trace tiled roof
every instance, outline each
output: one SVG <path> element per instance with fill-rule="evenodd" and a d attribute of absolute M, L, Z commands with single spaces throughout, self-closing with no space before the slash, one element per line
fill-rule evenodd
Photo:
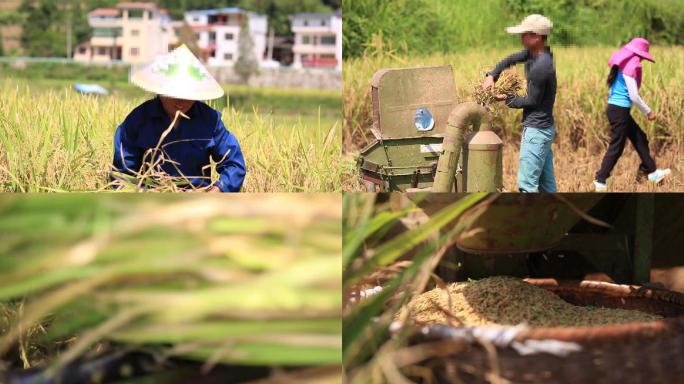
<path fill-rule="evenodd" d="M 116 8 L 97 8 L 89 13 L 89 15 L 94 16 L 117 16 L 119 12 L 120 11 Z"/>
<path fill-rule="evenodd" d="M 190 27 L 194 30 L 199 31 L 210 30 L 214 27 L 211 25 L 193 25 Z"/>
<path fill-rule="evenodd" d="M 157 4 L 153 2 L 124 2 L 117 4 L 117 8 L 134 9 L 155 9 L 157 8 Z"/>

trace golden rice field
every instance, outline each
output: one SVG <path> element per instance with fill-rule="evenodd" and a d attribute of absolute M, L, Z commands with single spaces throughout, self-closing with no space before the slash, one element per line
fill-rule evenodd
<path fill-rule="evenodd" d="M 608 70 L 606 62 L 615 47 L 553 47 L 558 81 L 558 89 L 554 113 L 558 135 L 553 145 L 555 171 L 559 192 L 581 192 L 591 190 L 593 178 L 599 167 L 609 139 L 609 126 L 604 113 L 608 92 L 605 80 Z M 684 71 L 680 70 L 684 58 L 684 47 L 653 47 L 656 64 L 644 63 L 643 84 L 640 93 L 642 97 L 658 115 L 656 122 L 649 122 L 636 108 L 631 112 L 650 139 L 651 151 L 659 168 L 670 168 L 674 171 L 670 178 L 658 186 L 634 182 L 640 160 L 629 143 L 625 151 L 608 181 L 609 191 L 639 192 L 684 191 L 684 93 L 681 85 L 684 81 Z M 459 101 L 472 99 L 473 83 L 481 81 L 485 72 L 514 50 L 483 49 L 466 51 L 462 53 L 436 54 L 424 57 L 404 57 L 391 52 L 377 53 L 364 58 L 346 60 L 343 69 L 343 148 L 346 168 L 344 190 L 363 190 L 355 177 L 354 161 L 358 151 L 371 140 L 370 127 L 372 123 L 370 97 L 370 79 L 378 69 L 389 67 L 407 67 L 448 64 L 453 66 Z M 517 191 L 516 182 L 522 111 L 497 106 L 493 116 L 494 128 L 504 141 L 504 188 L 508 191 Z M 515 70 L 521 75 L 525 74 L 520 64 Z"/>
<path fill-rule="evenodd" d="M 151 95 L 114 92 L 111 96 L 101 97 L 84 96 L 76 93 L 66 84 L 59 87 L 45 87 L 35 82 L 7 79 L 0 82 L 0 191 L 15 192 L 76 191 L 94 191 L 106 188 L 113 154 L 113 137 L 115 129 L 133 109 Z M 318 105 L 302 105 L 307 114 L 298 111 L 273 113 L 255 108 L 226 108 L 222 110 L 224 124 L 239 139 L 248 170 L 243 188 L 245 192 L 330 191 L 340 190 L 342 173 L 339 167 L 341 148 L 341 129 L 338 117 L 328 112 L 322 114 Z M 278 97 L 291 98 L 303 93 L 320 92 L 329 98 L 330 91 L 292 91 L 268 90 Z"/>

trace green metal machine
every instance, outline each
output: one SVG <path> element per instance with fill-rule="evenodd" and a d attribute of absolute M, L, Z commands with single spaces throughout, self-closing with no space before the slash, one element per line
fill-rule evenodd
<path fill-rule="evenodd" d="M 444 259 L 449 261 L 439 274 L 451 281 L 466 278 L 480 278 L 493 275 L 506 275 L 579 279 L 587 273 L 604 273 L 619 283 L 648 283 L 652 260 L 657 265 L 663 263 L 653 255 L 667 252 L 666 248 L 657 250 L 653 240 L 658 233 L 669 234 L 671 240 L 680 236 L 676 233 L 682 226 L 672 227 L 668 224 L 656 226 L 654 219 L 668 210 L 668 204 L 659 204 L 660 214 L 656 214 L 656 198 L 651 194 L 502 194 L 486 204 L 481 204 L 467 211 L 450 226 L 461 226 L 461 235 L 455 239 L 455 246 Z M 464 196 L 459 194 L 409 193 L 408 198 L 416 203 L 430 217 Z M 587 222 L 586 218 L 596 218 L 606 225 Z"/>
<path fill-rule="evenodd" d="M 431 190 L 435 192 L 462 192 L 497 191 L 502 189 L 502 141 L 491 129 L 487 112 L 483 107 L 471 102 L 457 103 L 456 90 L 451 66 L 381 69 L 372 77 L 371 92 L 373 115 L 373 126 L 371 130 L 375 140 L 361 151 L 358 161 L 360 176 L 369 191 L 406 191 L 418 189 Z"/>

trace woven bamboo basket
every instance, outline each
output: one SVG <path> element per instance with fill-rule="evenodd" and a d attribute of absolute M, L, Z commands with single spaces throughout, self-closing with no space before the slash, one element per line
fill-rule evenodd
<path fill-rule="evenodd" d="M 435 376 L 422 380 L 449 383 L 612 383 L 684 383 L 684 294 L 658 289 L 590 281 L 558 281 L 551 279 L 526 279 L 531 283 L 553 292 L 572 304 L 634 309 L 663 316 L 663 320 L 646 323 L 635 323 L 589 327 L 550 327 L 520 328 L 503 337 L 484 339 L 462 329 L 445 326 L 424 326 L 412 338 L 412 343 L 432 347 L 432 357 L 420 363 Z M 532 351 L 515 347 L 527 345 Z"/>

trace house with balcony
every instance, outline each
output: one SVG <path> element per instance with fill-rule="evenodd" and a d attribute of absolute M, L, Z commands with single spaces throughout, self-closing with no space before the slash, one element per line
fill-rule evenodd
<path fill-rule="evenodd" d="M 193 30 L 196 34 L 198 45 L 206 54 L 208 64 L 216 66 L 233 66 L 237 60 L 239 55 L 238 41 L 243 20 L 247 19 L 249 32 L 254 43 L 254 56 L 261 65 L 263 60 L 266 46 L 268 27 L 267 16 L 247 11 L 240 8 L 231 7 L 226 8 L 203 10 L 194 10 L 186 12 L 184 16 L 185 21 Z"/>
<path fill-rule="evenodd" d="M 332 13 L 302 13 L 291 15 L 291 29 L 294 35 L 294 43 L 292 47 L 294 57 L 293 68 L 333 68 L 341 71 L 342 65 L 342 17 L 340 11 Z"/>
<path fill-rule="evenodd" d="M 150 2 L 121 2 L 116 7 L 108 8 L 98 8 L 88 13 L 88 22 L 92 29 L 92 35 L 89 40 L 79 43 L 74 52 L 74 60 L 84 62 L 112 62 L 119 61 L 132 64 L 147 62 L 151 60 L 157 55 L 165 53 L 176 43 L 176 31 L 177 25 L 171 21 L 167 11 L 158 7 L 156 3 Z"/>

